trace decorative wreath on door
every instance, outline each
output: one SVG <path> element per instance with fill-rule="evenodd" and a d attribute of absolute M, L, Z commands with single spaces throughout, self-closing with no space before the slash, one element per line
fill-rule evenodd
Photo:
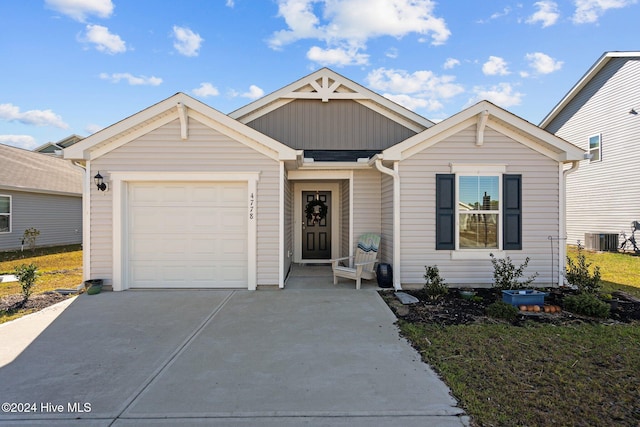
<path fill-rule="evenodd" d="M 316 199 L 307 203 L 305 209 L 305 213 L 308 221 L 313 219 L 313 223 L 317 223 L 326 217 L 328 210 L 327 204 L 320 200 Z"/>

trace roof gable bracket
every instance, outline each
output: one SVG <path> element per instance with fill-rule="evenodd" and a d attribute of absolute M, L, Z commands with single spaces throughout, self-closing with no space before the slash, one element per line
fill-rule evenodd
<path fill-rule="evenodd" d="M 475 141 L 476 146 L 482 146 L 484 141 L 484 132 L 489 115 L 488 110 L 484 110 L 478 114 L 478 117 L 476 133 L 476 143 Z"/>
<path fill-rule="evenodd" d="M 182 103 L 178 101 L 177 106 L 178 114 L 180 122 L 181 130 L 181 138 L 183 141 L 188 139 L 188 118 L 187 107 Z"/>

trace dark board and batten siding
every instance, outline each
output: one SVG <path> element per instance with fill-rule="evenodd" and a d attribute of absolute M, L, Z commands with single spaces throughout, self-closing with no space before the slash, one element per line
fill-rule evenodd
<path fill-rule="evenodd" d="M 333 100 L 324 103 L 318 100 L 295 100 L 246 124 L 252 128 L 295 149 L 310 150 L 383 150 L 413 136 L 415 132 L 380 114 L 354 101 L 348 100 Z"/>

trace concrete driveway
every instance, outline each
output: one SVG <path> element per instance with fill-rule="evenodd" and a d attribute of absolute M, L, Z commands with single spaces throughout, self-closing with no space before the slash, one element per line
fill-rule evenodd
<path fill-rule="evenodd" d="M 326 426 L 461 426 L 469 423 L 447 388 L 404 340 L 399 337 L 394 316 L 374 290 L 286 290 L 278 291 L 131 291 L 78 297 L 23 353 L 0 370 L 0 424 L 21 425 L 151 426 L 156 425 L 277 426 L 319 425 Z"/>

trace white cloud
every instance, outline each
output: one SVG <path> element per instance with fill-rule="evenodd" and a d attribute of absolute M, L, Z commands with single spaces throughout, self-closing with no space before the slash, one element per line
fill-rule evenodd
<path fill-rule="evenodd" d="M 226 6 L 232 8 L 236 5 L 235 4 L 234 0 L 227 0 L 226 2 Z"/>
<path fill-rule="evenodd" d="M 126 80 L 130 85 L 146 85 L 157 86 L 161 84 L 163 80 L 160 78 L 153 76 L 149 77 L 145 76 L 135 76 L 129 73 L 115 73 L 111 74 L 105 73 L 101 73 L 99 77 L 104 80 L 109 80 L 114 83 L 118 83 L 122 80 Z"/>
<path fill-rule="evenodd" d="M 370 72 L 365 79 L 370 87 L 375 91 L 385 92 L 384 96 L 410 109 L 419 108 L 425 108 L 432 112 L 443 107 L 442 101 L 449 99 L 464 92 L 464 88 L 455 82 L 455 77 L 448 75 L 439 76 L 430 71 L 423 70 L 412 73 L 402 70 L 380 68 Z"/>
<path fill-rule="evenodd" d="M 313 53 L 318 55 L 321 59 L 326 59 L 327 55 L 321 53 L 341 50 L 348 53 L 366 49 L 366 42 L 372 38 L 387 36 L 401 38 L 412 33 L 430 37 L 432 45 L 444 44 L 451 34 L 443 18 L 434 15 L 435 3 L 431 0 L 278 0 L 279 16 L 285 19 L 287 28 L 273 33 L 268 42 L 271 49 L 279 49 L 298 40 L 307 39 L 315 39 L 326 43 L 326 49 L 317 48 Z M 349 64 L 361 64 L 363 58 L 351 55 L 352 59 Z"/>
<path fill-rule="evenodd" d="M 93 134 L 103 129 L 104 129 L 104 127 L 96 124 L 89 124 L 85 127 L 85 131 L 90 134 Z"/>
<path fill-rule="evenodd" d="M 45 126 L 51 126 L 63 129 L 69 128 L 69 125 L 64 122 L 61 117 L 50 110 L 30 110 L 25 112 L 21 112 L 19 107 L 10 104 L 0 104 L 0 119 L 9 122 L 18 122 L 26 125 Z"/>
<path fill-rule="evenodd" d="M 383 96 L 400 105 L 410 110 L 414 111 L 418 109 L 425 109 L 429 111 L 435 111 L 439 110 L 443 108 L 443 104 L 435 99 L 429 99 L 414 97 L 404 94 L 392 94 L 385 93 Z"/>
<path fill-rule="evenodd" d="M 0 144 L 8 145 L 29 150 L 32 150 L 38 146 L 36 142 L 35 138 L 29 135 L 0 135 Z"/>
<path fill-rule="evenodd" d="M 307 58 L 322 65 L 334 65 L 338 66 L 355 65 L 367 65 L 368 63 L 369 55 L 360 53 L 358 53 L 358 49 L 345 49 L 341 48 L 329 49 L 323 49 L 314 45 L 307 53 Z"/>
<path fill-rule="evenodd" d="M 257 99 L 263 96 L 264 95 L 264 91 L 262 89 L 255 85 L 250 85 L 249 91 L 241 94 L 240 96 L 246 98 L 253 100 Z"/>
<path fill-rule="evenodd" d="M 476 96 L 469 102 L 472 104 L 483 100 L 487 100 L 503 108 L 507 108 L 521 104 L 522 99 L 524 95 L 522 93 L 515 91 L 511 84 L 507 83 L 500 83 L 500 84 L 487 88 L 479 86 L 474 87 L 473 91 Z"/>
<path fill-rule="evenodd" d="M 192 93 L 197 96 L 205 98 L 207 97 L 214 96 L 218 96 L 219 92 L 217 88 L 212 85 L 213 84 L 206 82 L 202 82 L 198 88 L 192 90 Z"/>
<path fill-rule="evenodd" d="M 551 57 L 543 53 L 539 52 L 525 54 L 525 58 L 529 61 L 529 66 L 534 69 L 536 73 L 541 74 L 548 74 L 561 69 L 563 64 L 563 61 L 558 61 Z"/>
<path fill-rule="evenodd" d="M 385 52 L 385 56 L 392 59 L 396 59 L 399 55 L 398 49 L 393 47 L 391 48 L 390 48 Z"/>
<path fill-rule="evenodd" d="M 198 56 L 199 52 L 198 52 L 204 40 L 199 34 L 195 33 L 189 28 L 185 27 L 173 26 L 173 35 L 176 40 L 173 45 L 176 50 L 182 55 L 191 57 L 194 56 Z"/>
<path fill-rule="evenodd" d="M 502 17 L 507 16 L 511 13 L 512 9 L 509 7 L 505 7 L 502 11 L 493 13 L 489 18 L 485 20 L 483 19 L 478 20 L 477 23 L 484 24 L 488 23 L 491 21 L 496 20 Z"/>
<path fill-rule="evenodd" d="M 444 69 L 451 69 L 455 67 L 460 65 L 460 61 L 458 59 L 452 58 L 447 58 L 443 66 Z"/>
<path fill-rule="evenodd" d="M 87 25 L 86 28 L 85 40 L 96 45 L 96 50 L 110 54 L 122 53 L 127 50 L 126 44 L 118 35 L 110 33 L 107 27 L 96 25 Z"/>
<path fill-rule="evenodd" d="M 534 24 L 541 21 L 543 28 L 551 26 L 556 23 L 560 16 L 557 3 L 553 1 L 543 1 L 535 2 L 534 6 L 539 9 L 525 21 L 530 24 Z"/>
<path fill-rule="evenodd" d="M 637 3 L 637 0 L 575 0 L 576 10 L 572 18 L 572 21 L 577 24 L 590 23 L 596 22 L 599 18 L 601 16 L 609 9 L 623 8 Z"/>
<path fill-rule="evenodd" d="M 482 70 L 485 75 L 506 75 L 510 74 L 507 66 L 507 62 L 503 58 L 495 56 L 490 56 L 488 61 L 483 64 Z"/>
<path fill-rule="evenodd" d="M 68 16 L 77 21 L 84 22 L 88 16 L 96 16 L 100 18 L 108 18 L 113 14 L 114 6 L 111 0 L 45 0 L 45 4 L 50 8 Z"/>

